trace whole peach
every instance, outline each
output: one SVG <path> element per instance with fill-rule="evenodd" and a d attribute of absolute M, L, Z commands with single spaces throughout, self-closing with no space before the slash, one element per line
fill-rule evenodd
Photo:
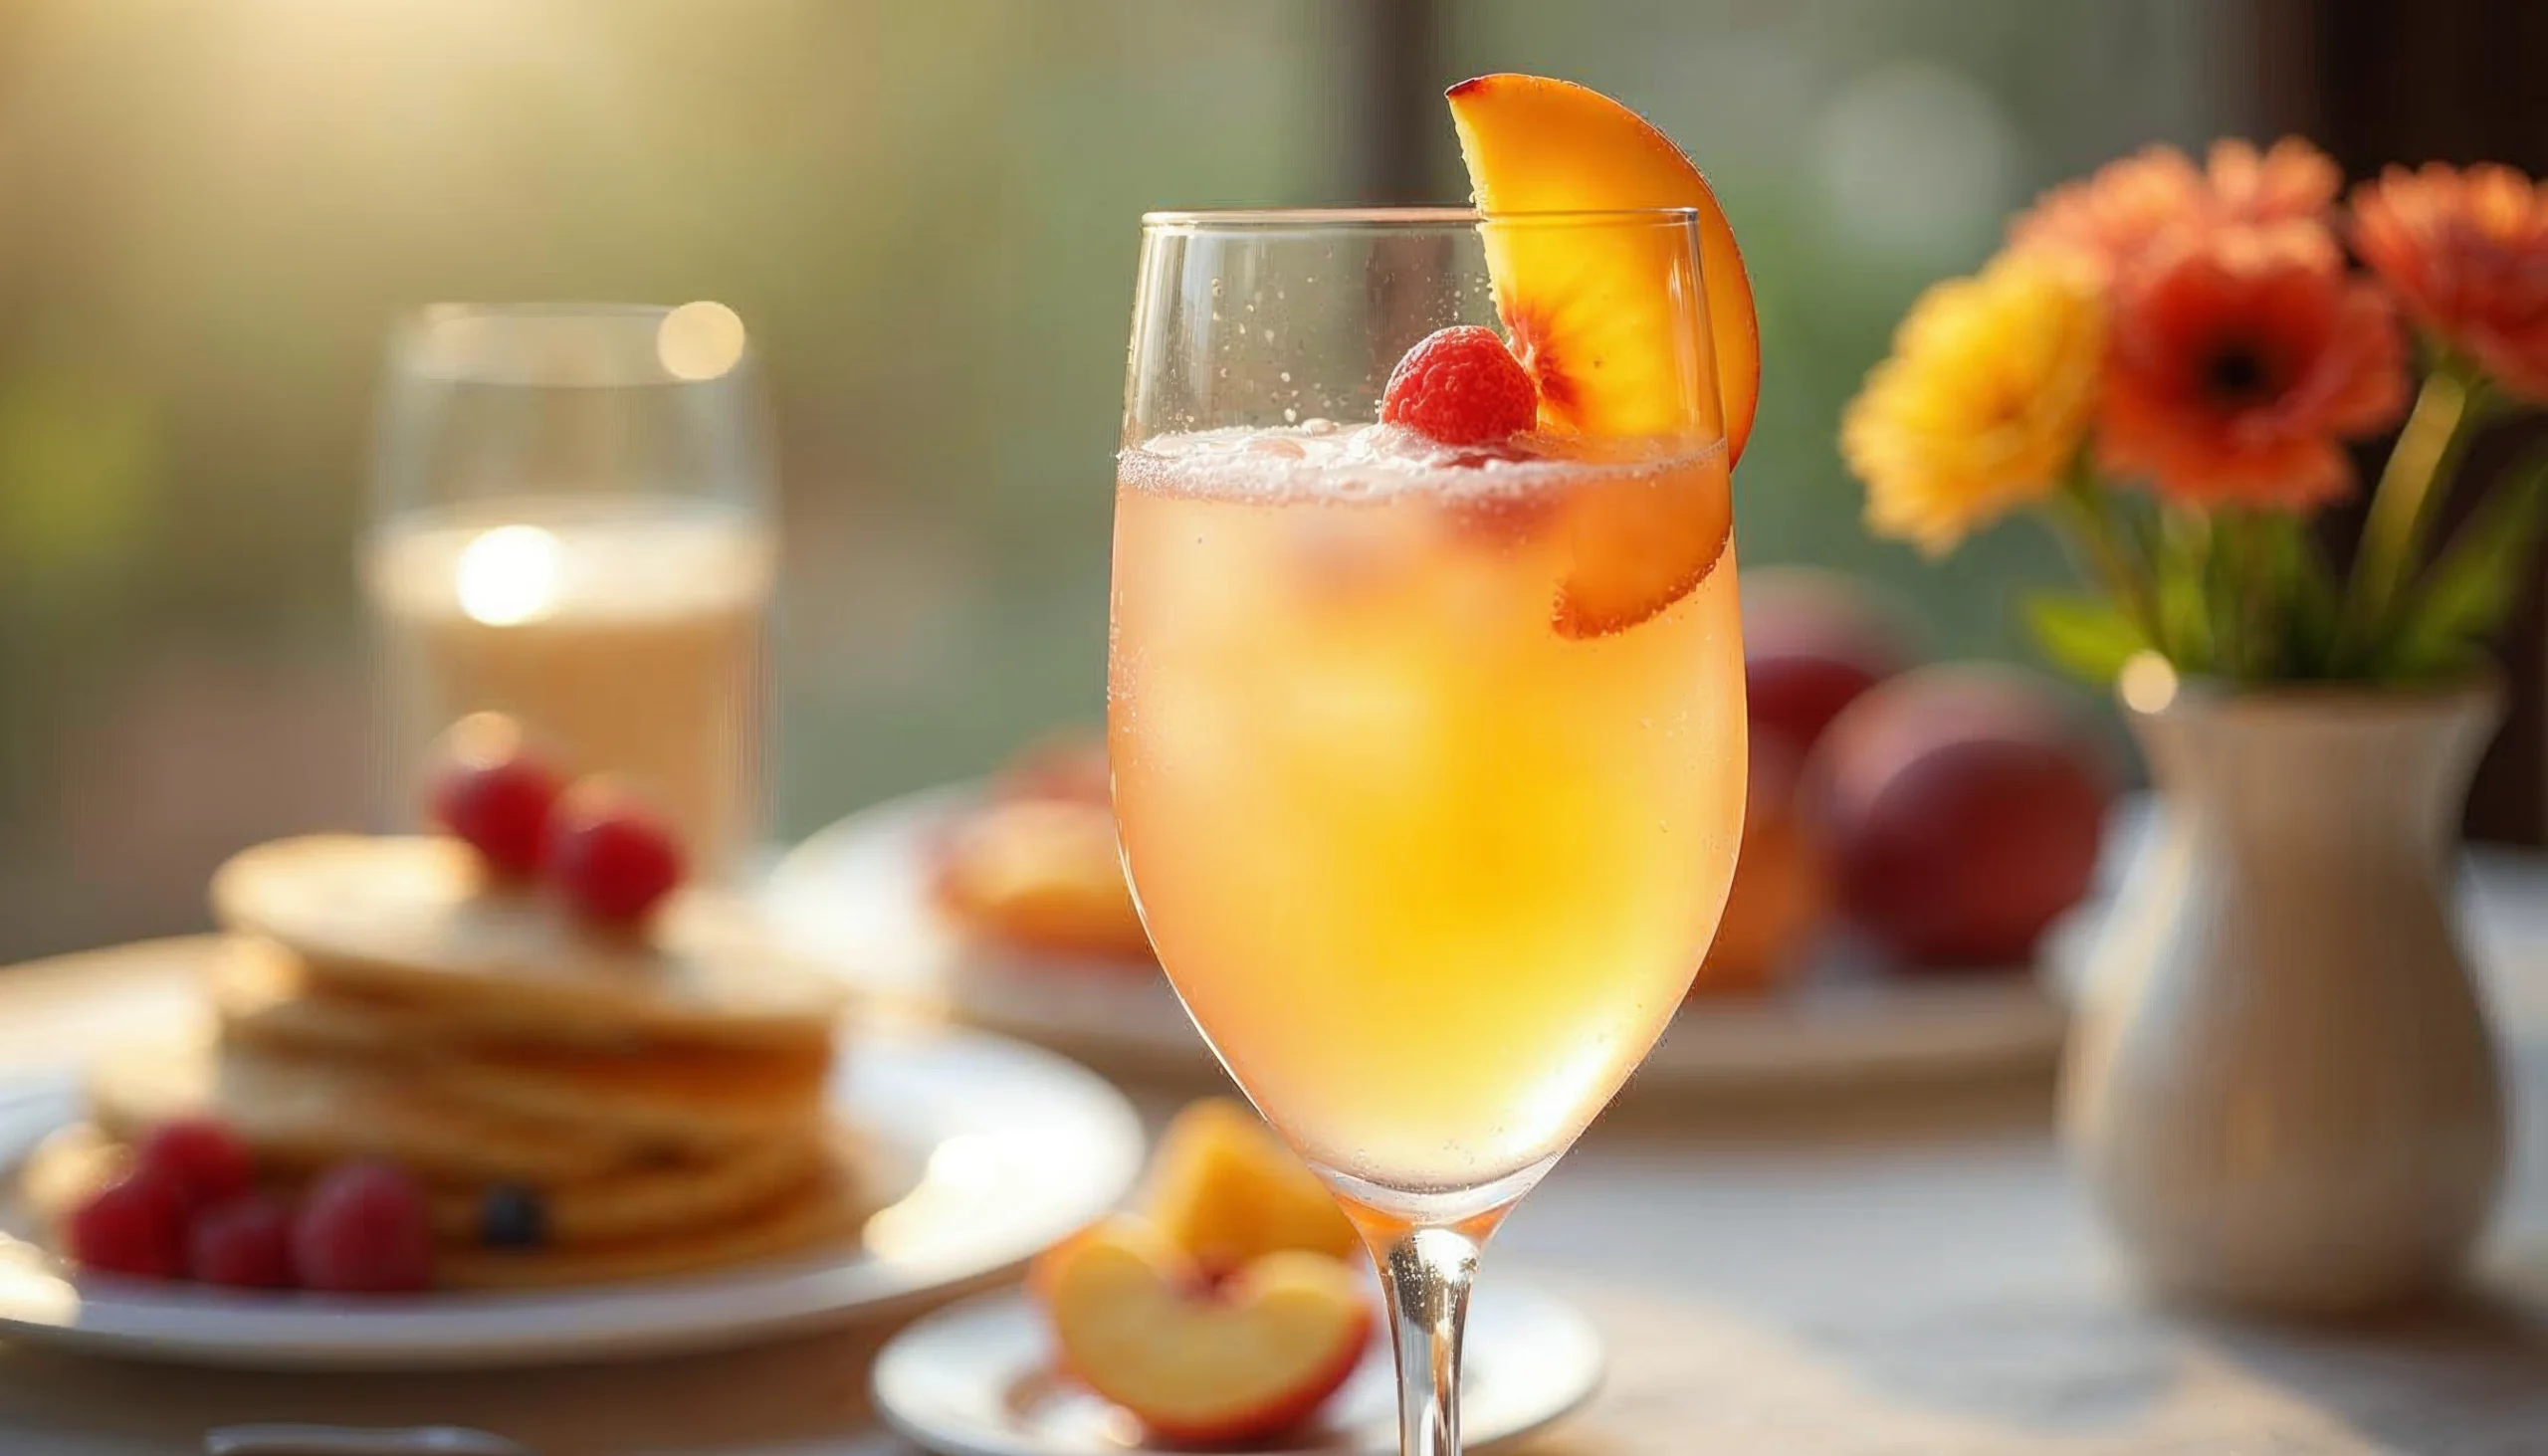
<path fill-rule="evenodd" d="M 1749 714 L 1755 736 L 1777 736 L 1801 754 L 1810 749 L 1833 719 L 1859 696 L 1909 666 L 1910 652 L 1882 608 L 1866 590 L 1845 576 L 1817 569 L 1789 567 L 1757 571 L 1745 582 L 1743 604 Z"/>
<path fill-rule="evenodd" d="M 1907 965 L 1980 966 L 2023 962 L 2045 929 L 2088 891 L 2095 870 L 2112 782 L 2105 752 L 2055 687 L 2016 669 L 1969 664 L 1929 668 L 1897 678 L 1862 696 L 1836 719 L 1813 754 L 1807 791 L 1832 845 L 1840 906 L 1857 925 Z"/>

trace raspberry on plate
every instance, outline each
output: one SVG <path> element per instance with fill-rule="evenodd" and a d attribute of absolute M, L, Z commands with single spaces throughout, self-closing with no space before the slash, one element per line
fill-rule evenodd
<path fill-rule="evenodd" d="M 254 1177 L 252 1154 L 243 1141 L 227 1127 L 212 1118 L 175 1119 L 150 1129 L 139 1144 L 136 1164 L 164 1175 L 176 1187 L 190 1211 L 199 1211 L 248 1192 Z"/>
<path fill-rule="evenodd" d="M 577 911 L 591 920 L 608 924 L 632 924 L 643 919 L 684 878 L 683 856 L 670 828 L 629 795 L 602 781 L 580 784 L 559 807 L 546 854 L 549 874 Z"/>
<path fill-rule="evenodd" d="M 72 1213 L 66 1230 L 72 1259 L 87 1269 L 153 1279 L 173 1279 L 183 1272 L 186 1254 L 187 1212 L 185 1194 L 168 1174 L 149 1168 L 138 1168 L 95 1193 Z"/>
<path fill-rule="evenodd" d="M 364 1161 L 339 1164 L 323 1174 L 310 1192 L 292 1229 L 292 1254 L 303 1283 L 310 1289 L 353 1293 L 401 1293 L 425 1290 L 431 1285 L 434 1248 L 426 1198 L 421 1185 L 403 1169 L 389 1163 Z"/>
<path fill-rule="evenodd" d="M 1411 347 L 1394 368 L 1383 393 L 1380 421 L 1409 427 L 1439 443 L 1457 446 L 1483 445 L 1532 428 L 1539 414 L 1538 392 L 1529 373 L 1491 329 L 1474 325 L 1458 325 L 1437 330 Z"/>
<path fill-rule="evenodd" d="M 250 1194 L 211 1207 L 198 1216 L 189 1234 L 188 1271 L 193 1278 L 207 1283 L 238 1288 L 289 1289 L 297 1283 L 291 1242 L 296 1213 L 287 1201 L 270 1195 Z"/>

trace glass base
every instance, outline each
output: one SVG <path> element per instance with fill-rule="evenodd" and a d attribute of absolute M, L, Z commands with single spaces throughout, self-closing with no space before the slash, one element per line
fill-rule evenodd
<path fill-rule="evenodd" d="M 1311 1166 L 1341 1199 L 1384 1220 L 1413 1228 L 1461 1226 L 1505 1209 L 1537 1185 L 1564 1152 L 1561 1148 L 1526 1166 L 1482 1184 L 1451 1187 L 1392 1186 L 1339 1171 L 1312 1160 Z"/>

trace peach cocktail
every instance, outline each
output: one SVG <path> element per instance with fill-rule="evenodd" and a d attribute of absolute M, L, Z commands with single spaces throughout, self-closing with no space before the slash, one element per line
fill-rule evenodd
<path fill-rule="evenodd" d="M 1663 136 L 1617 104 L 1562 82 L 1491 76 L 1450 94 L 1482 211 L 1162 214 L 1147 219 L 1117 502 L 1109 723 L 1115 797 L 1130 872 L 1153 944 L 1196 1023 L 1267 1120 L 1334 1187 L 1392 1285 L 1409 1452 L 1456 1450 L 1450 1375 L 1475 1247 L 1617 1090 L 1678 1006 L 1721 913 L 1742 822 L 1746 751 L 1729 474 L 1751 416 L 1757 369 L 1748 286 L 1706 184 Z"/>

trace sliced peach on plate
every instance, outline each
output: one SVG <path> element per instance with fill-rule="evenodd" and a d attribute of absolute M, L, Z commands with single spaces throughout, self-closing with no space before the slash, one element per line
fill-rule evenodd
<path fill-rule="evenodd" d="M 1563 636 L 1585 638 L 1625 630 L 1667 609 L 1704 581 L 1732 538 L 1727 472 L 1748 441 L 1759 384 L 1758 322 L 1747 275 L 1730 227 L 1706 180 L 1666 136 L 1627 107 L 1584 87 L 1540 77 L 1494 74 L 1454 86 L 1447 95 L 1477 203 L 1494 216 L 1481 228 L 1499 312 L 1540 397 L 1540 425 L 1555 434 L 1663 442 L 1704 432 L 1711 403 L 1720 408 L 1725 456 L 1586 490 L 1567 510 L 1573 566 L 1560 588 L 1554 623 Z M 1686 231 L 1578 218 L 1523 223 L 1521 215 L 1597 213 L 1687 207 L 1698 217 L 1697 269 Z M 1710 338 L 1697 340 L 1680 317 L 1703 292 Z M 1718 401 L 1703 392 L 1712 373 Z"/>
<path fill-rule="evenodd" d="M 1045 1255 L 1033 1275 L 1066 1372 L 1139 1419 L 1152 1439 L 1168 1444 L 1225 1446 L 1276 1434 L 1306 1418 L 1352 1375 L 1370 1341 L 1378 1318 L 1356 1269 L 1326 1255 L 1295 1251 L 1271 1253 L 1216 1284 L 1165 1234 L 1140 1218 L 1119 1217 L 1100 1223 Z"/>
<path fill-rule="evenodd" d="M 1233 1099 L 1215 1098 L 1197 1101 L 1180 1112 L 1165 1132 L 1144 1203 L 1153 1224 L 1208 1272 L 1238 1270 L 1267 1254 L 1295 1249 L 1349 1259 L 1359 1253 L 1360 1239 L 1322 1182 L 1279 1142 L 1249 1108 Z"/>
<path fill-rule="evenodd" d="M 1447 93 L 1478 207 L 1490 213 L 1554 213 L 1688 208 L 1698 213 L 1700 258 L 1729 457 L 1739 459 L 1754 421 L 1760 373 L 1757 313 L 1741 253 L 1711 186 L 1667 136 L 1629 108 L 1586 87 L 1547 78 L 1503 73 L 1462 82 Z M 1553 226 L 1488 231 L 1490 271 L 1504 320 L 1543 391 L 1543 422 L 1589 435 L 1656 435 L 1687 427 L 1686 406 L 1674 384 L 1689 372 L 1679 361 L 1657 355 L 1672 345 L 1678 331 L 1654 320 L 1660 311 L 1684 306 L 1670 291 L 1687 279 L 1672 257 L 1685 251 L 1671 235 L 1611 228 Z"/>

